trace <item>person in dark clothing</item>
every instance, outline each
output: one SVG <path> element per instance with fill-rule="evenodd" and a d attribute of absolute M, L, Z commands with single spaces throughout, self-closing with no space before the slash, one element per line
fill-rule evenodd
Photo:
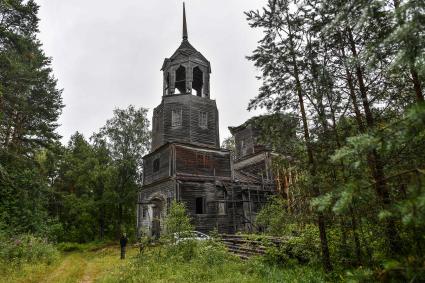
<path fill-rule="evenodd" d="M 123 234 L 120 239 L 121 255 L 121 259 L 125 259 L 126 247 L 128 240 L 127 235 L 126 237 L 126 233 L 123 233 Z"/>

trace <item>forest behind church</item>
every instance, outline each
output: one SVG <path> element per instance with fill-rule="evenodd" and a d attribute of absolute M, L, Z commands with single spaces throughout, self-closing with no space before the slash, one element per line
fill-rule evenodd
<path fill-rule="evenodd" d="M 340 281 L 348 280 L 363 281 L 419 282 L 425 280 L 425 127 L 424 81 L 425 75 L 425 2 L 415 0 L 395 1 L 297 1 L 269 0 L 263 9 L 246 12 L 247 21 L 252 28 L 263 32 L 256 49 L 247 57 L 259 70 L 262 84 L 257 97 L 253 97 L 247 108 L 266 108 L 272 115 L 261 121 L 264 142 L 269 143 L 281 157 L 275 163 L 275 172 L 282 176 L 295 171 L 297 177 L 259 213 L 256 225 L 263 227 L 264 234 L 288 239 L 281 247 L 271 249 L 259 263 L 229 263 L 228 256 L 218 252 L 206 262 L 209 251 L 189 249 L 197 255 L 192 261 L 183 255 L 176 259 L 170 256 L 166 271 L 175 273 L 174 262 L 194 273 L 226 263 L 242 274 L 272 274 L 276 283 L 287 268 L 321 268 L 319 280 Z M 56 252 L 61 242 L 86 243 L 116 239 L 124 231 L 135 236 L 135 202 L 142 176 L 141 157 L 149 151 L 150 127 L 146 109 L 132 106 L 114 111 L 103 127 L 89 138 L 75 132 L 68 144 L 61 144 L 57 131 L 58 119 L 64 106 L 51 65 L 51 59 L 44 52 L 38 38 L 38 7 L 34 1 L 0 0 L 0 263 L 17 261 L 29 263 L 58 260 Z M 131 281 L 146 275 L 132 264 L 122 281 Z M 143 258 L 154 266 L 162 255 L 153 253 Z M 288 129 L 281 117 L 295 119 L 294 129 Z M 231 147 L 232 141 L 228 138 L 226 145 Z M 207 274 L 213 282 L 216 275 Z M 0 273 L 9 271 L 2 266 Z M 41 247 L 36 254 L 34 246 Z"/>

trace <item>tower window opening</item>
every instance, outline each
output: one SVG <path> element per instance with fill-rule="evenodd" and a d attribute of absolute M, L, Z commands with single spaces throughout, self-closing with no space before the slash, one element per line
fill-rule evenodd
<path fill-rule="evenodd" d="M 178 92 L 175 93 L 179 94 L 185 94 L 186 92 L 186 71 L 185 67 L 181 66 L 176 70 L 176 78 L 175 87 Z"/>
<path fill-rule="evenodd" d="M 203 73 L 198 66 L 193 69 L 193 79 L 192 88 L 196 91 L 196 95 L 200 97 L 202 97 L 203 79 Z"/>
<path fill-rule="evenodd" d="M 170 82 L 170 75 L 167 71 L 165 79 L 165 94 L 167 95 L 169 94 Z"/>

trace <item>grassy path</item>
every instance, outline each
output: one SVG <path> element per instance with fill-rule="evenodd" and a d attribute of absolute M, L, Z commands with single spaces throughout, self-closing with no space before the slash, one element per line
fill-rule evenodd
<path fill-rule="evenodd" d="M 89 283 L 93 282 L 102 283 L 129 282 L 152 283 L 196 283 L 201 282 L 210 283 L 214 282 L 227 283 L 241 282 L 252 283 L 320 283 L 329 281 L 320 269 L 313 266 L 290 266 L 286 268 L 266 264 L 262 261 L 253 260 L 243 261 L 232 256 L 223 248 L 215 247 L 205 243 L 196 247 L 196 251 L 186 248 L 173 246 L 158 246 L 145 250 L 143 257 L 136 257 L 139 249 L 133 248 L 129 249 L 127 259 L 120 260 L 120 252 L 118 246 L 110 246 L 67 253 L 61 255 L 60 259 L 51 265 L 39 263 L 30 265 L 28 264 L 15 269 L 11 267 L 10 272 L 0 275 L 0 283 Z M 185 260 L 181 257 L 191 251 L 191 260 Z"/>
<path fill-rule="evenodd" d="M 45 265 L 26 266 L 18 273 L 12 274 L 6 278 L 0 278 L 0 282 L 6 282 L 10 283 L 14 282 L 21 283 L 25 282 L 34 283 L 38 282 L 49 283 L 55 283 L 59 282 L 68 283 L 87 283 L 96 282 L 97 279 L 114 269 L 126 264 L 128 260 L 119 260 L 120 252 L 118 247 L 106 247 L 93 251 L 72 252 L 63 255 L 60 260 L 53 265 L 49 266 Z M 127 254 L 129 258 L 137 253 L 137 249 L 130 249 Z"/>

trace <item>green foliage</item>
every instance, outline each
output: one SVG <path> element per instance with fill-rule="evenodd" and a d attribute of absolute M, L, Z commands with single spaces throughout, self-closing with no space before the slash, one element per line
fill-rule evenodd
<path fill-rule="evenodd" d="M 423 42 L 424 10 L 423 1 L 325 1 L 310 1 L 301 5 L 295 1 L 269 0 L 263 9 L 246 12 L 247 19 L 251 27 L 261 29 L 263 35 L 252 55 L 248 57 L 261 72 L 262 85 L 257 96 L 250 103 L 249 108 L 260 107 L 301 118 L 301 125 L 293 125 L 294 131 L 305 139 L 294 143 L 282 134 L 268 133 L 273 143 L 285 148 L 285 143 L 293 144 L 293 151 L 277 149 L 286 161 L 276 162 L 275 167 L 280 174 L 279 181 L 284 184 L 282 195 L 287 199 L 287 205 L 270 205 L 259 214 L 259 223 L 266 225 L 266 232 L 275 235 L 288 236 L 286 227 L 293 223 L 310 225 L 316 221 L 319 231 L 324 267 L 331 270 L 329 258 L 339 265 L 350 267 L 368 264 L 369 269 L 356 269 L 351 273 L 352 280 L 366 281 L 370 278 L 378 278 L 381 271 L 389 276 L 383 280 L 407 281 L 416 280 L 409 270 L 417 270 L 424 258 L 424 176 L 425 155 L 423 149 L 425 130 Z M 386 272 L 383 262 L 393 260 L 400 263 L 397 271 Z M 272 255 L 280 256 L 284 251 L 274 250 Z M 292 178 L 295 170 L 297 177 Z"/>
<path fill-rule="evenodd" d="M 287 201 L 279 197 L 273 197 L 260 211 L 256 217 L 256 224 L 266 230 L 269 234 L 277 236 L 283 234 L 286 229 L 286 224 L 288 224 Z"/>
<path fill-rule="evenodd" d="M 62 242 L 57 244 L 57 249 L 60 251 L 65 252 L 82 251 L 84 250 L 84 245 L 82 244 L 70 242 Z"/>
<path fill-rule="evenodd" d="M 19 234 L 29 232 L 44 236 L 55 237 L 50 233 L 59 228 L 57 222 L 48 216 L 47 205 L 50 194 L 46 183 L 40 171 L 39 165 L 32 160 L 9 153 L 0 149 L 0 156 L 2 172 L 2 182 L 0 182 L 0 228 L 8 231 L 12 234 Z"/>
<path fill-rule="evenodd" d="M 190 222 L 190 219 L 186 212 L 186 208 L 184 203 L 178 202 L 173 200 L 170 207 L 169 211 L 165 219 L 166 231 L 169 238 L 170 236 L 173 241 L 174 237 L 174 233 L 178 233 L 181 234 L 188 231 L 192 231 L 193 227 Z"/>
<path fill-rule="evenodd" d="M 150 124 L 146 114 L 148 110 L 142 107 L 138 108 L 131 105 L 125 109 L 115 109 L 113 117 L 107 121 L 105 126 L 93 138 L 95 144 L 101 147 L 105 147 L 108 151 L 114 167 L 113 172 L 114 176 L 111 182 L 111 194 L 115 203 L 114 214 L 116 221 L 114 229 L 116 236 L 119 236 L 123 230 L 130 232 L 134 232 L 135 207 L 134 202 L 137 190 L 141 184 L 142 176 L 142 157 L 147 153 L 150 148 L 150 140 L 151 134 L 149 128 Z"/>
<path fill-rule="evenodd" d="M 130 260 L 126 266 L 117 268 L 108 274 L 99 279 L 99 282 L 253 282 L 326 282 L 326 276 L 319 270 L 315 267 L 301 267 L 297 266 L 289 268 L 268 265 L 263 260 L 252 259 L 245 261 L 241 260 L 230 254 L 220 245 L 214 242 L 207 241 L 195 243 L 193 256 L 185 261 L 180 254 L 176 255 L 174 245 L 162 246 L 148 249 L 144 254 Z"/>
<path fill-rule="evenodd" d="M 357 268 L 359 269 L 351 270 L 347 271 L 344 278 L 344 281 L 352 283 L 356 282 L 372 282 L 376 280 L 372 270 L 365 268 Z"/>
<path fill-rule="evenodd" d="M 30 235 L 21 235 L 10 238 L 0 234 L 0 273 L 7 272 L 11 268 L 22 265 L 24 263 L 42 263 L 51 264 L 59 259 L 59 253 L 55 246 L 51 244 L 44 239 Z"/>
<path fill-rule="evenodd" d="M 55 245 L 55 246 L 59 251 L 64 252 L 80 252 L 95 251 L 111 245 L 113 242 L 98 241 L 94 241 L 94 242 L 85 243 L 81 244 L 82 243 L 68 242 L 62 242 Z"/>
<path fill-rule="evenodd" d="M 38 148 L 48 146 L 60 137 L 54 132 L 58 125 L 56 122 L 63 106 L 61 95 L 61 91 L 57 89 L 56 80 L 52 74 L 50 58 L 46 57 L 36 36 L 38 32 L 38 5 L 33 1 L 12 0 L 14 1 L 1 1 L 0 6 L 0 15 L 2 19 L 0 26 L 0 87 L 2 95 L 0 102 L 0 144 L 2 148 L 21 154 L 32 155 Z"/>
<path fill-rule="evenodd" d="M 234 154 L 236 153 L 236 149 L 235 140 L 233 136 L 231 136 L 224 139 L 221 145 L 222 148 L 229 150 Z"/>
<path fill-rule="evenodd" d="M 53 145 L 60 138 L 55 131 L 58 125 L 57 120 L 61 112 L 62 106 L 61 91 L 57 89 L 56 82 L 50 66 L 51 61 L 44 53 L 39 42 L 36 37 L 38 32 L 38 5 L 33 1 L 11 0 L 0 2 L 0 154 L 0 229 L 5 229 L 12 233 L 24 233 L 28 232 L 55 237 L 50 233 L 58 229 L 54 220 L 48 215 L 47 204 L 50 197 L 49 185 L 36 158 L 37 154 L 42 150 Z"/>

